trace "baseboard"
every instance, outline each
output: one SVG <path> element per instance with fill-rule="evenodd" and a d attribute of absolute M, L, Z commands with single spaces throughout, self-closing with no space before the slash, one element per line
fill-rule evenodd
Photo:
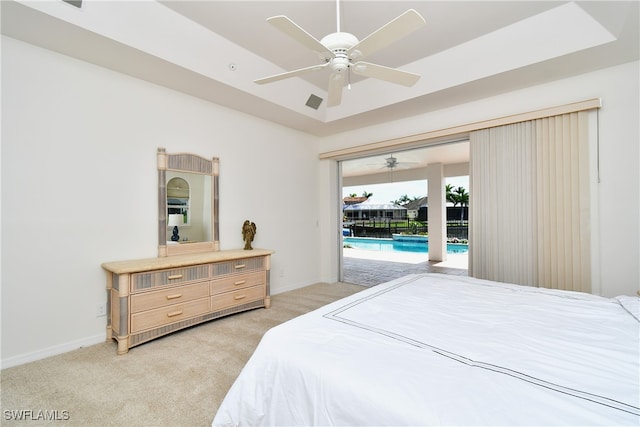
<path fill-rule="evenodd" d="M 106 341 L 106 332 L 97 335 L 53 346 L 40 350 L 15 356 L 0 360 L 0 369 L 8 368 L 43 359 L 78 349 L 84 347 L 101 343 Z"/>

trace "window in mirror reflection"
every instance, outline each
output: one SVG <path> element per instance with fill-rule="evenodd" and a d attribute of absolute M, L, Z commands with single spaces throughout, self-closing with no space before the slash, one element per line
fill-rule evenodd
<path fill-rule="evenodd" d="M 166 186 L 167 196 L 167 240 L 192 243 L 211 241 L 212 230 L 211 219 L 211 185 L 212 180 L 210 175 L 175 171 L 167 171 L 167 182 Z M 176 219 L 175 215 L 182 215 L 182 223 L 178 225 L 179 231 L 179 240 L 173 240 L 173 234 L 174 226 L 169 226 L 169 220 Z"/>
<path fill-rule="evenodd" d="M 183 215 L 182 224 L 189 225 L 190 217 L 189 212 L 190 190 L 189 184 L 183 178 L 175 177 L 168 181 L 167 186 L 167 203 L 168 213 L 167 218 L 171 218 L 171 215 Z"/>

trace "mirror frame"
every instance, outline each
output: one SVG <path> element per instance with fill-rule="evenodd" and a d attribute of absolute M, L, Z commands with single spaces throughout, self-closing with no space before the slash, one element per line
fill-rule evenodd
<path fill-rule="evenodd" d="M 218 213 L 219 205 L 219 158 L 215 157 L 208 159 L 189 153 L 182 153 L 168 154 L 164 148 L 158 148 L 157 158 L 158 170 L 158 257 L 165 257 L 175 255 L 219 251 L 220 246 Z M 166 179 L 167 171 L 183 172 L 207 175 L 211 175 L 211 215 L 212 233 L 210 241 L 204 242 L 191 242 L 183 244 L 167 245 L 167 184 Z"/>

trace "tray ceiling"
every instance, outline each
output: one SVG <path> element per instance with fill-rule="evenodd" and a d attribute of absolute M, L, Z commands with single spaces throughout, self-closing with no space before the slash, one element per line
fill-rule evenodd
<path fill-rule="evenodd" d="M 324 101 L 317 110 L 305 105 L 311 94 L 326 100 L 328 72 L 324 70 L 304 78 L 294 78 L 262 86 L 252 83 L 254 79 L 319 63 L 318 58 L 306 48 L 267 23 L 265 18 L 284 14 L 318 39 L 336 30 L 335 2 L 328 1 L 84 1 L 80 9 L 62 1 L 30 2 L 5 0 L 1 2 L 3 34 L 75 57 L 315 135 L 322 136 L 418 114 L 639 59 L 638 36 L 638 1 L 590 1 L 583 2 L 541 1 L 488 2 L 484 1 L 341 1 L 341 29 L 361 39 L 408 9 L 415 9 L 426 19 L 427 25 L 409 36 L 369 57 L 368 61 L 421 74 L 421 78 L 415 86 L 408 88 L 372 79 L 352 79 L 351 90 L 345 90 L 341 105 L 327 108 Z"/>

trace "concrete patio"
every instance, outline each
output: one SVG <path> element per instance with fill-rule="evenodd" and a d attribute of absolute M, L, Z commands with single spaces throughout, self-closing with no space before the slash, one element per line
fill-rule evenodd
<path fill-rule="evenodd" d="M 427 254 L 363 250 L 350 248 L 343 248 L 343 282 L 351 283 L 366 286 L 372 286 L 398 278 L 408 274 L 425 273 L 438 273 L 467 276 L 467 254 L 449 254 L 445 262 L 429 261 Z"/>

